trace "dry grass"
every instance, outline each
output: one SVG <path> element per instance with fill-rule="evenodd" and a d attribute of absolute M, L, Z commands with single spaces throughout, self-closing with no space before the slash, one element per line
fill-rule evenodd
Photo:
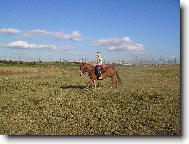
<path fill-rule="evenodd" d="M 14 71 L 10 73 L 1 73 L 0 78 L 0 134 L 15 135 L 180 135 L 181 131 L 180 122 L 180 66 L 138 67 L 118 67 L 123 83 L 123 87 L 113 88 L 109 89 L 110 80 L 99 81 L 100 85 L 95 92 L 94 90 L 85 88 L 89 76 L 80 77 L 78 72 L 79 66 L 66 66 L 62 65 L 62 67 L 47 67 L 38 69 L 34 68 L 25 67 L 25 73 L 22 67 L 16 68 L 12 68 L 0 67 L 0 70 Z"/>

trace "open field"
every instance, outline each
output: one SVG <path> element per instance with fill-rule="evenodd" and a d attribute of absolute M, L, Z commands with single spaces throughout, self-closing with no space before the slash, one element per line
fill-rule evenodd
<path fill-rule="evenodd" d="M 181 135 L 181 131 L 180 118 L 181 114 L 180 91 L 180 65 L 141 66 L 133 67 L 117 66 L 123 85 L 117 88 L 109 88 L 110 79 L 99 81 L 100 85 L 94 92 L 93 89 L 86 89 L 85 86 L 89 79 L 87 75 L 79 77 L 79 65 L 75 64 L 50 64 L 44 64 L 39 66 L 32 66 L 22 65 L 16 66 L 4 65 L 0 65 L 0 134 L 13 135 Z"/>

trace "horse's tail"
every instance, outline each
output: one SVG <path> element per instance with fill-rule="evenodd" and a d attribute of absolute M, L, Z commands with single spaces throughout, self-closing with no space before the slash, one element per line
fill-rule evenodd
<path fill-rule="evenodd" d="M 122 81 L 118 73 L 118 70 L 116 68 L 116 75 L 118 80 L 118 84 L 120 84 L 121 86 L 122 82 Z"/>

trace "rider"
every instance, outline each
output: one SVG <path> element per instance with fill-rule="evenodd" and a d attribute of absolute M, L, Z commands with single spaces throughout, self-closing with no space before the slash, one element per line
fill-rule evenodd
<path fill-rule="evenodd" d="M 99 65 L 101 69 L 104 69 L 104 67 L 102 63 L 102 58 L 99 51 L 98 53 L 97 51 L 97 62 L 96 63 L 98 67 Z M 102 79 L 102 76 L 100 72 L 100 75 L 98 79 Z"/>

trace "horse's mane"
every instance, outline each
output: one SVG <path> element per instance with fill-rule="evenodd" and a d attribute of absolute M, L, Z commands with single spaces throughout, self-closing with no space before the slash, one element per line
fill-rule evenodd
<path fill-rule="evenodd" d="M 97 65 L 94 63 L 82 63 L 82 65 L 87 65 L 88 66 L 95 67 Z"/>

